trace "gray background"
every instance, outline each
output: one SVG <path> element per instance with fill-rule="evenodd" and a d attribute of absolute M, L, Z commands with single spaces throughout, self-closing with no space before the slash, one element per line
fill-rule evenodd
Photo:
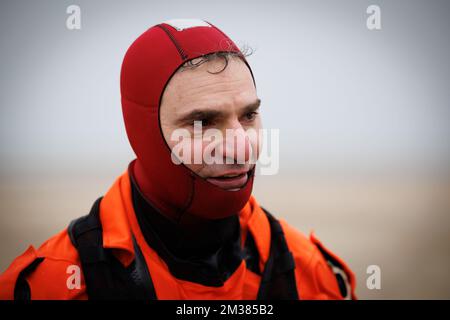
<path fill-rule="evenodd" d="M 345 259 L 358 276 L 358 297 L 370 299 L 450 298 L 449 262 L 450 242 L 450 61 L 450 1 L 311 1 L 71 1 L 2 1 L 0 5 L 0 32 L 1 46 L 0 75 L 0 271 L 31 243 L 36 246 L 66 226 L 71 219 L 86 213 L 95 199 L 106 192 L 117 176 L 124 172 L 133 155 L 125 133 L 120 106 L 119 75 L 123 55 L 133 40 L 152 25 L 171 18 L 202 18 L 218 26 L 239 45 L 249 44 L 256 51 L 249 59 L 256 77 L 258 93 L 263 102 L 261 111 L 265 128 L 280 128 L 280 171 L 276 176 L 257 176 L 254 194 L 260 203 L 308 235 L 312 228 L 325 244 Z M 366 9 L 371 3 L 381 6 L 382 31 L 369 31 L 366 27 Z M 66 7 L 72 4 L 80 5 L 82 29 L 71 31 L 66 28 Z M 367 290 L 366 285 L 366 267 L 374 264 L 382 268 L 381 290 Z"/>

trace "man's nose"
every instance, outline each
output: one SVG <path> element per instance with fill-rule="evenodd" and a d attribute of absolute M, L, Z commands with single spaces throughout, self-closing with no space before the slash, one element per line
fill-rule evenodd
<path fill-rule="evenodd" d="M 243 164 L 249 161 L 251 153 L 251 145 L 249 137 L 245 131 L 239 123 L 231 128 L 226 129 L 224 142 L 224 157 L 227 158 L 233 159 L 234 163 Z"/>

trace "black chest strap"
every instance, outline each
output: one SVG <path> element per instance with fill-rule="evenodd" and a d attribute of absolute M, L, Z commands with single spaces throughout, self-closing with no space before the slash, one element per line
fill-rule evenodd
<path fill-rule="evenodd" d="M 99 216 L 99 207 L 102 196 L 95 201 L 89 214 L 71 222 L 68 229 L 69 236 L 79 255 L 85 281 L 88 298 L 96 300 L 132 299 L 151 300 L 157 299 L 152 280 L 142 253 L 133 236 L 133 241 L 135 253 L 135 259 L 129 267 L 125 268 L 108 249 L 103 248 L 102 233 L 102 228 Z M 269 258 L 265 266 L 261 279 L 261 284 L 258 292 L 257 299 L 264 300 L 281 299 L 286 300 L 299 299 L 294 272 L 295 263 L 291 253 L 288 248 L 281 225 L 270 213 L 264 210 L 269 220 L 271 231 L 271 244 Z"/>
<path fill-rule="evenodd" d="M 295 262 L 292 254 L 289 250 L 282 228 L 278 220 L 274 217 L 266 210 L 262 208 L 266 215 L 269 221 L 271 232 L 271 240 L 270 253 L 263 272 L 257 298 L 259 300 L 299 300 L 295 276 Z"/>

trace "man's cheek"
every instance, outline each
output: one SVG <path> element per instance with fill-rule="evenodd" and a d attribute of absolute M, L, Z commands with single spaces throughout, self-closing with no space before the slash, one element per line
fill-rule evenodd
<path fill-rule="evenodd" d="M 256 141 L 251 141 L 251 147 L 250 162 L 251 164 L 255 164 L 259 157 L 261 148 L 260 141 L 259 139 L 254 140 Z"/>
<path fill-rule="evenodd" d="M 202 141 L 192 136 L 188 130 L 180 129 L 176 129 L 172 134 L 170 139 L 171 153 L 172 162 L 177 165 L 182 163 L 186 165 L 197 164 L 201 164 L 201 157 Z"/>
<path fill-rule="evenodd" d="M 250 144 L 250 155 L 249 160 L 250 164 L 255 164 L 258 159 L 261 151 L 262 145 L 261 143 L 263 139 L 262 140 L 260 136 L 261 134 L 261 130 L 258 130 L 254 128 L 252 128 L 245 131 Z"/>

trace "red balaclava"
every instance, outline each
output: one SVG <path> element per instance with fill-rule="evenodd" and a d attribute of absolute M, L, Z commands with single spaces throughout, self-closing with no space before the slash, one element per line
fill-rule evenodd
<path fill-rule="evenodd" d="M 173 164 L 171 157 L 171 151 L 162 133 L 159 116 L 161 98 L 166 86 L 179 67 L 188 61 L 206 54 L 217 52 L 233 52 L 239 54 L 250 70 L 254 81 L 253 74 L 249 65 L 242 53 L 229 37 L 211 23 L 201 20 L 172 20 L 153 26 L 136 39 L 125 55 L 121 72 L 121 100 L 125 125 L 128 137 L 137 159 L 130 164 L 129 170 L 147 200 L 162 213 L 177 222 L 185 213 L 208 219 L 216 219 L 228 217 L 239 212 L 247 202 L 251 194 L 255 170 L 250 171 L 247 184 L 238 191 L 229 191 L 212 184 L 195 173 L 183 164 Z"/>

